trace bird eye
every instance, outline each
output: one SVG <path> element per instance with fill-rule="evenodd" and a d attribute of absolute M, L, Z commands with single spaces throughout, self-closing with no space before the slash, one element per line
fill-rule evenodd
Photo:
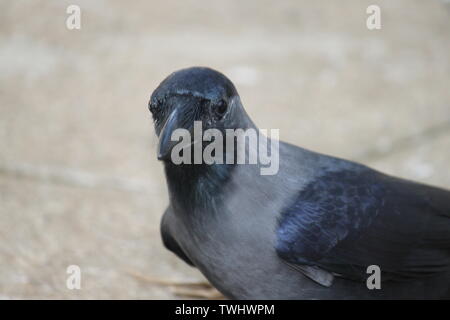
<path fill-rule="evenodd" d="M 160 103 L 157 101 L 150 101 L 148 106 L 150 111 L 154 117 L 156 115 L 161 111 Z"/>
<path fill-rule="evenodd" d="M 219 117 L 223 116 L 226 112 L 228 107 L 226 102 L 222 100 L 215 106 L 215 111 L 216 113 Z"/>
<path fill-rule="evenodd" d="M 150 102 L 149 102 L 148 106 L 149 110 L 152 114 L 154 114 L 156 110 L 156 105 L 154 103 Z"/>

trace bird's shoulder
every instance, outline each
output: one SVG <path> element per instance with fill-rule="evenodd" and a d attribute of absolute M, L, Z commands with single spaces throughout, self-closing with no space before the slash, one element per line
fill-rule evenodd
<path fill-rule="evenodd" d="M 326 170 L 306 184 L 294 197 L 281 213 L 278 223 L 277 236 L 277 249 L 280 255 L 291 254 L 296 251 L 300 251 L 302 258 L 309 261 L 314 261 L 318 260 L 336 245 L 340 241 L 349 236 L 352 230 L 364 228 L 369 225 L 379 212 L 379 208 L 384 205 L 384 196 L 386 191 L 383 187 L 383 182 L 373 176 L 376 172 L 359 167 L 352 170 L 348 169 L 333 171 Z"/>

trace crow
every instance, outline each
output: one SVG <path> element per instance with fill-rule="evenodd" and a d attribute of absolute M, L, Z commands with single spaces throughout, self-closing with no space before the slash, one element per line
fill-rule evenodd
<path fill-rule="evenodd" d="M 149 104 L 159 142 L 157 154 L 164 166 L 170 203 L 161 220 L 161 232 L 163 245 L 188 264 L 198 268 L 217 289 L 231 299 L 450 299 L 450 191 L 386 175 L 361 164 L 317 153 L 280 141 L 278 150 L 269 150 L 279 154 L 279 170 L 275 175 L 261 175 L 261 162 L 254 164 L 217 161 L 213 163 L 173 163 L 173 152 L 178 143 L 173 134 L 178 128 L 188 133 L 192 132 L 195 121 L 201 122 L 204 130 L 213 129 L 225 135 L 228 129 L 259 130 L 244 110 L 236 89 L 232 82 L 220 72 L 204 67 L 192 67 L 172 73 L 152 93 Z M 205 148 L 204 142 L 191 139 L 180 150 L 181 156 L 190 147 Z M 223 152 L 236 154 L 240 141 L 232 139 L 233 148 L 223 142 Z M 250 148 L 243 146 L 248 155 Z"/>

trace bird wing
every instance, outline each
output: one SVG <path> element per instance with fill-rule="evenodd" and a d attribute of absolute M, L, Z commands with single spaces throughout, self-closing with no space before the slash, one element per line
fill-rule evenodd
<path fill-rule="evenodd" d="M 171 251 L 175 254 L 181 259 L 191 266 L 195 266 L 185 253 L 176 240 L 172 235 L 170 228 L 170 223 L 169 219 L 170 213 L 170 207 L 168 207 L 165 212 L 161 220 L 160 230 L 161 234 L 162 241 L 164 245 L 167 249 Z"/>
<path fill-rule="evenodd" d="M 397 280 L 414 278 L 449 270 L 450 266 L 450 192 L 440 189 L 388 176 L 368 168 L 363 167 L 353 170 L 327 172 L 307 185 L 297 196 L 291 205 L 283 211 L 278 222 L 276 252 L 287 263 L 301 268 L 301 271 L 314 280 L 325 285 L 322 279 L 330 274 L 357 280 L 367 279 L 366 269 L 370 265 L 378 265 L 382 273 L 382 280 L 392 279 Z"/>

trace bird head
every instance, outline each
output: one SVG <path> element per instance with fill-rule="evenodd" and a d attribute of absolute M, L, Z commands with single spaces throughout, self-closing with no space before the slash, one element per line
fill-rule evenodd
<path fill-rule="evenodd" d="M 184 129 L 192 133 L 195 121 L 200 121 L 203 130 L 212 129 L 217 129 L 223 132 L 227 129 L 246 128 L 252 125 L 242 106 L 239 96 L 233 84 L 226 76 L 212 69 L 203 67 L 192 67 L 177 71 L 168 76 L 155 90 L 152 94 L 149 103 L 149 109 L 153 117 L 156 133 L 159 137 L 158 150 L 158 159 L 166 161 L 170 159 L 171 151 L 178 141 L 172 141 L 172 133 L 177 129 Z"/>

